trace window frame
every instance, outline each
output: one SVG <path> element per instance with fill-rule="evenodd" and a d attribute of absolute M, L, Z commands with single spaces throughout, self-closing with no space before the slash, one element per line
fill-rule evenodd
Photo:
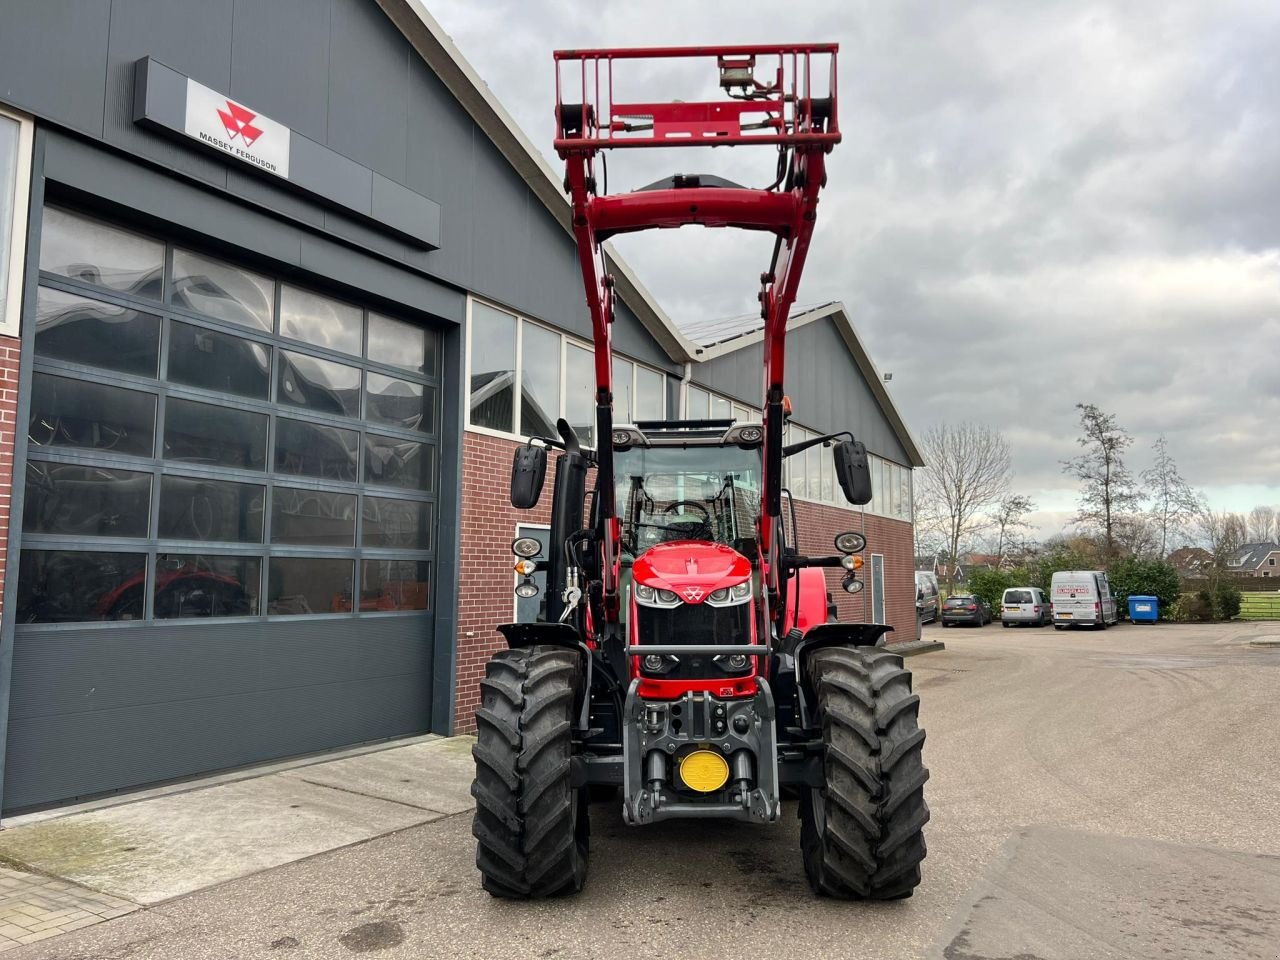
<path fill-rule="evenodd" d="M 155 401 L 155 425 L 150 455 L 121 454 L 105 449 L 29 445 L 26 458 L 68 464 L 140 471 L 152 474 L 148 538 L 82 537 L 22 532 L 21 552 L 57 550 L 145 554 L 145 616 L 138 620 L 19 624 L 23 633 L 67 629 L 108 629 L 160 621 L 155 615 L 155 590 L 159 556 L 199 554 L 259 559 L 259 614 L 227 617 L 165 619 L 165 626 L 379 617 L 436 617 L 436 582 L 428 584 L 429 608 L 421 610 L 360 611 L 363 560 L 428 561 L 432 578 L 437 574 L 439 539 L 433 529 L 427 549 L 363 545 L 363 513 L 367 497 L 429 503 L 433 525 L 440 523 L 439 492 L 368 483 L 364 480 L 365 436 L 369 434 L 428 445 L 438 472 L 441 456 L 444 391 L 440 327 L 366 304 L 362 306 L 361 350 L 367 354 L 369 312 L 412 325 L 437 338 L 432 369 L 419 372 L 300 341 L 280 333 L 279 299 L 285 283 L 330 299 L 351 303 L 306 280 L 217 255 L 213 258 L 265 275 L 274 284 L 273 330 L 259 330 L 197 312 L 168 301 L 173 252 L 178 247 L 208 257 L 203 248 L 64 204 L 50 204 L 73 216 L 105 223 L 164 244 L 163 286 L 157 299 L 91 285 L 81 280 L 33 269 L 31 284 L 160 317 L 159 362 L 155 377 L 124 373 L 31 353 L 31 365 L 34 372 L 124 388 L 149 395 Z M 159 537 L 159 497 L 165 476 L 255 484 L 264 487 L 261 543 L 185 540 Z M 170 398 L 267 416 L 266 463 L 263 470 L 164 459 L 164 427 Z M 169 381 L 168 356 L 173 322 L 184 323 L 261 345 L 268 351 L 268 392 L 265 398 L 245 397 Z M 343 559 L 353 564 L 352 610 L 297 615 L 268 613 L 270 563 L 273 558 Z M 275 486 L 356 496 L 355 537 L 350 547 L 271 543 L 270 534 Z M 360 379 L 357 417 L 317 413 L 279 401 L 276 368 L 282 350 L 358 367 Z M 355 431 L 358 439 L 354 481 L 295 475 L 277 470 L 274 456 L 280 418 Z M 368 373 L 414 382 L 435 391 L 437 408 L 432 431 L 412 430 L 366 419 Z"/>
<path fill-rule="evenodd" d="M 530 436 L 521 432 L 521 392 L 523 388 L 524 329 L 526 324 L 557 335 L 560 339 L 559 409 L 555 415 L 569 419 L 566 404 L 568 395 L 566 369 L 568 349 L 570 345 L 586 350 L 594 356 L 593 344 L 545 322 L 529 317 L 501 304 L 468 294 L 465 313 L 465 350 L 463 384 L 463 400 L 465 408 L 465 432 L 523 442 Z M 476 302 L 514 317 L 516 324 L 515 365 L 513 372 L 513 386 L 515 393 L 512 404 L 513 430 L 509 432 L 471 423 L 471 403 L 473 307 Z M 614 360 L 632 364 L 631 395 L 634 399 L 638 369 L 642 368 L 660 376 L 662 387 L 659 395 L 663 418 L 667 410 L 667 372 L 623 354 L 615 353 Z"/>
<path fill-rule="evenodd" d="M 0 224 L 0 230 L 8 230 L 10 245 L 6 289 L 0 299 L 0 335 L 17 338 L 20 334 L 25 280 L 26 245 L 29 227 L 31 183 L 34 137 L 34 121 L 31 116 L 0 103 L 0 116 L 18 123 L 18 140 L 13 185 L 13 207 L 11 224 Z"/>

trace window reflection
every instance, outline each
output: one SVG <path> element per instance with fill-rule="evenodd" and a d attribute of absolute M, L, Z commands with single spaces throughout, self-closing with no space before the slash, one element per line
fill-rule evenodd
<path fill-rule="evenodd" d="M 557 436 L 556 422 L 559 416 L 560 404 L 560 360 L 561 336 L 557 333 L 524 321 L 523 330 L 520 433 L 530 436 Z"/>
<path fill-rule="evenodd" d="M 360 610 L 366 611 L 425 610 L 429 608 L 430 563 L 423 561 L 375 560 L 363 560 L 362 565 L 361 595 Z"/>
<path fill-rule="evenodd" d="M 432 505 L 428 503 L 388 498 L 365 496 L 362 511 L 362 542 L 364 546 L 383 547 L 398 547 L 413 549 L 430 550 L 432 545 Z"/>
<path fill-rule="evenodd" d="M 360 357 L 362 342 L 362 310 L 358 307 L 308 291 L 282 284 L 280 310 L 280 334 L 311 344 Z"/>
<path fill-rule="evenodd" d="M 157 558 L 154 595 L 154 614 L 157 619 L 200 618 L 256 615 L 260 612 L 259 599 L 261 560 L 257 558 L 208 555 L 159 554 Z"/>
<path fill-rule="evenodd" d="M 134 620 L 143 618 L 146 558 L 142 553 L 99 552 L 25 549 L 21 552 L 16 619 L 23 623 L 47 623 L 110 620 Z"/>
<path fill-rule="evenodd" d="M 177 321 L 171 321 L 168 354 L 168 379 L 175 382 L 216 391 L 261 399 L 267 399 L 269 388 L 270 348 L 261 343 Z"/>
<path fill-rule="evenodd" d="M 594 447 L 595 396 L 594 357 L 592 351 L 567 343 L 565 355 L 566 364 L 565 375 L 565 415 L 584 446 Z"/>
<path fill-rule="evenodd" d="M 54 207 L 46 207 L 43 212 L 41 235 L 40 269 L 86 283 L 149 298 L 159 298 L 161 294 L 164 255 L 164 245 L 158 241 Z"/>
<path fill-rule="evenodd" d="M 366 420 L 390 424 L 406 429 L 431 433 L 435 432 L 436 389 L 432 387 L 370 372 L 366 376 Z"/>
<path fill-rule="evenodd" d="M 435 374 L 435 336 L 418 326 L 370 312 L 368 316 L 368 345 L 367 356 L 370 361 L 391 365 L 417 372 Z"/>
<path fill-rule="evenodd" d="M 156 316 L 42 286 L 37 293 L 35 351 L 37 355 L 149 377 L 156 377 L 159 352 L 160 319 Z"/>
<path fill-rule="evenodd" d="M 633 423 L 633 413 L 632 392 L 634 365 L 629 361 L 615 357 L 613 361 L 612 372 L 614 396 L 614 423 Z"/>
<path fill-rule="evenodd" d="M 274 303 L 274 282 L 269 278 L 238 266 L 181 249 L 174 249 L 170 298 L 171 302 L 218 319 L 257 329 L 269 331 L 273 329 Z"/>
<path fill-rule="evenodd" d="M 166 402 L 163 458 L 187 463 L 215 465 L 260 470 L 265 468 L 268 415 L 170 397 Z"/>
<path fill-rule="evenodd" d="M 358 417 L 360 400 L 360 371 L 356 368 L 290 351 L 281 350 L 279 354 L 279 378 L 277 398 L 279 402 L 307 408 L 317 412 L 329 412 L 350 417 Z"/>
<path fill-rule="evenodd" d="M 267 613 L 273 615 L 296 615 L 347 612 L 351 610 L 354 565 L 352 560 L 284 557 L 271 559 L 269 566 L 268 601 Z"/>
<path fill-rule="evenodd" d="M 433 459 L 433 448 L 425 444 L 368 434 L 365 441 L 365 482 L 429 491 L 433 489 L 434 478 Z"/>
<path fill-rule="evenodd" d="M 257 543 L 262 541 L 264 488 L 260 485 L 199 478 L 166 476 L 161 478 L 159 521 L 159 536 L 166 539 Z"/>
<path fill-rule="evenodd" d="M 152 478 L 149 473 L 72 464 L 66 464 L 33 459 L 27 462 L 23 522 L 23 532 L 81 536 L 143 537 L 148 535 Z"/>
<path fill-rule="evenodd" d="M 276 423 L 275 471 L 283 473 L 354 482 L 357 478 L 357 462 L 359 435 L 356 431 L 278 417 Z"/>
<path fill-rule="evenodd" d="M 470 393 L 470 421 L 472 425 L 508 432 L 514 432 L 514 385 L 516 361 L 516 321 L 514 316 L 473 301 L 472 308 Z"/>
<path fill-rule="evenodd" d="M 149 394 L 36 372 L 33 376 L 28 429 L 30 443 L 37 447 L 78 447 L 146 457 L 152 456 L 155 425 L 155 397 Z"/>
<path fill-rule="evenodd" d="M 277 486 L 272 491 L 271 543 L 354 546 L 356 499 L 354 495 Z"/>

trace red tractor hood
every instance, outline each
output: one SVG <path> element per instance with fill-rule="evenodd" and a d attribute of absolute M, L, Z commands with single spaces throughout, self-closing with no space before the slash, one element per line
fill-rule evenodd
<path fill-rule="evenodd" d="M 745 557 L 728 546 L 691 540 L 669 542 L 652 547 L 634 561 L 633 576 L 635 583 L 670 590 L 675 593 L 686 603 L 699 604 L 714 590 L 740 583 L 751 575 L 751 564 Z"/>

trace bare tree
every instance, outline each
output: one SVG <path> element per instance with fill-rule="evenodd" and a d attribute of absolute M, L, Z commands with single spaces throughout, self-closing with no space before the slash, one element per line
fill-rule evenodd
<path fill-rule="evenodd" d="M 1170 539 L 1178 533 L 1198 512 L 1196 494 L 1180 474 L 1172 457 L 1168 452 L 1166 438 L 1161 434 L 1152 446 L 1156 456 L 1152 466 L 1142 473 L 1141 478 L 1148 491 L 1151 502 L 1151 514 L 1156 530 L 1160 558 L 1164 558 L 1168 552 Z"/>
<path fill-rule="evenodd" d="M 1248 532 L 1250 542 L 1265 543 L 1274 542 L 1276 535 L 1276 512 L 1271 506 L 1255 506 L 1248 515 Z"/>
<path fill-rule="evenodd" d="M 1025 529 L 1031 525 L 1025 517 L 1036 509 L 1035 503 L 1025 495 L 1011 494 L 1001 499 L 992 514 L 992 523 L 996 530 L 996 545 L 997 567 L 1002 566 L 1006 556 L 1014 546 L 1013 537 L 1018 530 Z"/>
<path fill-rule="evenodd" d="M 1233 512 L 1212 510 L 1202 495 L 1198 500 L 1200 509 L 1196 518 L 1198 530 L 1211 558 L 1207 569 L 1211 590 L 1216 588 L 1222 574 L 1227 571 L 1227 560 L 1247 541 L 1247 528 L 1242 516 Z"/>
<path fill-rule="evenodd" d="M 1063 462 L 1064 471 L 1083 482 L 1080 505 L 1075 521 L 1100 529 L 1106 558 L 1114 557 L 1116 550 L 1115 528 L 1117 519 L 1135 511 L 1141 501 L 1137 485 L 1123 463 L 1123 455 L 1134 440 L 1116 424 L 1115 416 L 1103 412 L 1094 404 L 1077 404 L 1083 433 L 1077 440 L 1084 452 L 1075 458 Z"/>
<path fill-rule="evenodd" d="M 929 429 L 923 436 L 923 453 L 929 467 L 921 473 L 923 499 L 927 513 L 938 517 L 946 537 L 946 549 L 950 560 L 947 573 L 949 591 L 955 588 L 956 558 L 960 555 L 962 542 L 973 536 L 984 524 L 986 511 L 1007 493 L 1011 472 L 1008 446 L 999 431 L 980 425 L 963 423 L 955 426 L 943 424 Z"/>

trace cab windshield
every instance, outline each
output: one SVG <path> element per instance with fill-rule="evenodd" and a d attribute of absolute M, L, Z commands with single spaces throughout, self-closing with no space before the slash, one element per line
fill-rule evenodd
<path fill-rule="evenodd" d="M 669 447 L 637 447 L 617 453 L 615 463 L 617 513 L 621 524 L 624 556 L 635 557 L 656 544 L 678 540 L 697 540 L 721 543 L 750 555 L 753 551 L 760 507 L 761 463 L 759 451 L 729 446 L 693 446 L 685 448 Z"/>

